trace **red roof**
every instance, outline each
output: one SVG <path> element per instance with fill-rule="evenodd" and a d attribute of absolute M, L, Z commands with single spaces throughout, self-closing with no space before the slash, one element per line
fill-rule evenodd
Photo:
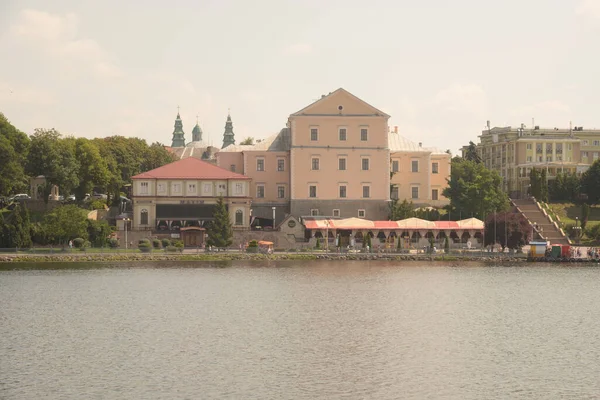
<path fill-rule="evenodd" d="M 224 180 L 228 179 L 249 180 L 251 178 L 225 169 L 204 161 L 192 157 L 188 157 L 149 171 L 133 176 L 132 179 L 187 179 L 210 180 Z"/>

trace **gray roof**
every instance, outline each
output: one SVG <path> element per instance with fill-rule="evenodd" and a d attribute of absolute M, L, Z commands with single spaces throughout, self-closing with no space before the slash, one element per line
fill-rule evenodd
<path fill-rule="evenodd" d="M 231 145 L 219 151 L 224 152 L 235 152 L 258 151 L 269 151 L 282 152 L 290 150 L 290 134 L 289 129 L 283 128 L 280 132 L 252 145 Z"/>
<path fill-rule="evenodd" d="M 408 139 L 403 136 L 396 133 L 390 132 L 388 136 L 388 140 L 389 148 L 391 153 L 404 151 L 407 152 L 425 152 L 435 154 L 446 154 L 445 152 L 437 148 L 433 147 L 423 147 L 416 143 Z"/>

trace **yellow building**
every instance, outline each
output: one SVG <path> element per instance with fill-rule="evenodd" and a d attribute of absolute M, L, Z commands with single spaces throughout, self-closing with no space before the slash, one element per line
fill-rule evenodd
<path fill-rule="evenodd" d="M 531 129 L 522 125 L 518 128 L 506 127 L 496 127 L 484 130 L 479 137 L 480 142 L 477 146 L 477 152 L 487 168 L 498 171 L 503 180 L 503 190 L 513 198 L 519 198 L 527 195 L 530 182 L 529 175 L 532 169 L 546 169 L 548 178 L 554 179 L 557 173 L 564 173 L 581 174 L 598 158 L 600 150 L 600 130 L 584 130 L 582 126 L 569 129 L 546 129 L 535 126 Z M 466 148 L 463 146 L 463 155 Z"/>

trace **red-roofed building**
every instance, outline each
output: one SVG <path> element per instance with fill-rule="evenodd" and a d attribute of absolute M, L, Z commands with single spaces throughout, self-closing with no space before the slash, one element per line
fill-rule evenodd
<path fill-rule="evenodd" d="M 177 231 L 184 227 L 197 226 L 201 227 L 213 218 L 214 208 L 219 196 L 223 198 L 229 210 L 232 224 L 236 227 L 249 228 L 251 199 L 249 193 L 251 178 L 225 169 L 193 157 L 188 157 L 140 174 L 133 177 L 133 220 L 132 229 L 137 230 Z"/>

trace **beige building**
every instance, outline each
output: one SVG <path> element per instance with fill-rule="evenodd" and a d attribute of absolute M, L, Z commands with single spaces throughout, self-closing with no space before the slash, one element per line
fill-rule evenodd
<path fill-rule="evenodd" d="M 387 218 L 390 192 L 388 132 L 388 115 L 365 102 L 343 89 L 338 89 L 290 116 L 288 121 L 291 137 L 290 164 L 291 214 L 297 216 L 329 216 L 345 218 L 352 217 L 380 220 Z"/>
<path fill-rule="evenodd" d="M 519 128 L 505 127 L 496 127 L 484 130 L 480 136 L 480 142 L 477 146 L 477 151 L 487 168 L 498 171 L 503 180 L 503 188 L 512 198 L 519 198 L 527 195 L 530 184 L 529 175 L 533 168 L 546 169 L 548 178 L 553 180 L 558 172 L 579 174 L 583 172 L 599 157 L 600 147 L 600 130 L 585 130 L 581 127 L 575 127 L 571 129 L 541 129 L 535 125 L 533 129 L 523 126 Z"/>
<path fill-rule="evenodd" d="M 286 215 L 290 213 L 290 137 L 288 128 L 284 128 L 277 134 L 266 139 L 257 141 L 255 145 L 230 145 L 216 153 L 217 165 L 225 169 L 242 174 L 252 179 L 249 193 L 252 198 L 252 214 L 254 225 L 267 226 L 273 226 L 273 219 L 276 225 L 282 221 Z"/>
<path fill-rule="evenodd" d="M 201 227 L 213 219 L 214 209 L 218 197 L 223 197 L 230 214 L 231 222 L 235 228 L 248 228 L 250 219 L 250 178 L 246 176 L 220 168 L 212 164 L 193 157 L 188 157 L 133 177 L 133 219 L 132 230 L 148 230 L 162 232 L 177 231 L 185 227 Z"/>
<path fill-rule="evenodd" d="M 411 201 L 418 206 L 426 206 L 441 207 L 447 205 L 450 201 L 441 194 L 448 184 L 447 180 L 450 176 L 451 155 L 438 149 L 423 147 L 421 142 L 417 143 L 411 141 L 398 134 L 397 127 L 389 135 L 389 147 L 391 155 L 391 170 L 392 174 L 391 183 L 391 198 L 401 200 L 406 199 Z"/>

